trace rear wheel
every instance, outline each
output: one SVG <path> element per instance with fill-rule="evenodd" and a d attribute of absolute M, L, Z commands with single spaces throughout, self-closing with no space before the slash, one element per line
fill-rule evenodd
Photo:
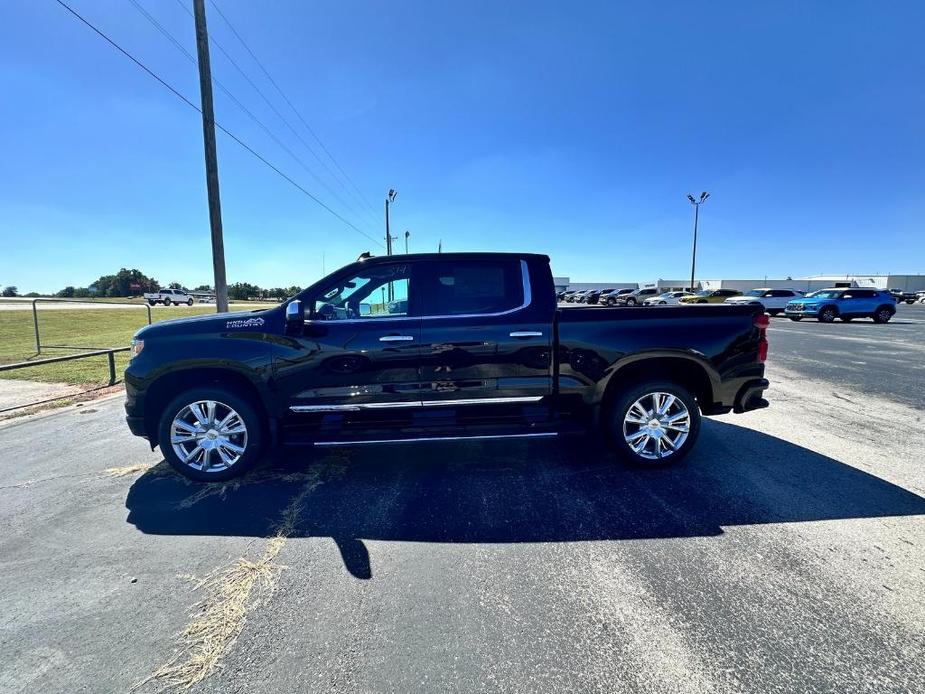
<path fill-rule="evenodd" d="M 153 299 L 149 299 L 147 303 L 151 306 L 155 306 L 157 302 Z"/>
<path fill-rule="evenodd" d="M 198 481 L 224 481 L 243 474 L 254 466 L 260 458 L 263 438 L 262 422 L 253 405 L 246 398 L 222 388 L 202 387 L 188 390 L 174 398 L 163 411 L 158 430 L 158 441 L 162 454 L 172 467 L 187 478 Z"/>
<path fill-rule="evenodd" d="M 816 319 L 820 322 L 827 323 L 831 323 L 834 321 L 838 314 L 837 310 L 833 307 L 829 306 L 820 310 Z"/>
<path fill-rule="evenodd" d="M 164 306 L 169 306 L 171 305 L 171 301 L 169 298 L 165 298 L 163 302 L 164 304 Z"/>
<path fill-rule="evenodd" d="M 692 448 L 699 433 L 701 416 L 694 397 L 688 390 L 677 384 L 669 381 L 651 381 L 631 387 L 617 397 L 610 411 L 609 428 L 609 437 L 618 453 L 629 463 L 646 467 L 659 467 L 682 460 Z"/>
<path fill-rule="evenodd" d="M 193 304 L 193 300 L 194 299 L 190 298 L 187 301 L 187 305 L 190 306 L 194 305 Z"/>
<path fill-rule="evenodd" d="M 877 309 L 877 310 L 872 317 L 875 323 L 886 323 L 893 317 L 893 311 L 889 308 L 884 306 Z"/>
<path fill-rule="evenodd" d="M 796 322 L 800 322 L 798 321 L 802 320 L 802 316 L 789 316 L 790 320 Z"/>
<path fill-rule="evenodd" d="M 637 303 L 636 299 L 632 297 L 631 297 L 626 300 L 626 306 L 635 306 Z"/>

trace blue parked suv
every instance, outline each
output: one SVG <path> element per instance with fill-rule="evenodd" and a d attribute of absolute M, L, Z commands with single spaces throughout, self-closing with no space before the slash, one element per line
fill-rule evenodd
<path fill-rule="evenodd" d="M 792 320 L 798 321 L 805 317 L 814 317 L 820 322 L 831 323 L 837 318 L 846 322 L 856 318 L 870 318 L 877 323 L 887 323 L 896 312 L 896 299 L 886 290 L 851 288 L 834 288 L 820 290 L 790 302 L 786 305 L 784 314 Z"/>

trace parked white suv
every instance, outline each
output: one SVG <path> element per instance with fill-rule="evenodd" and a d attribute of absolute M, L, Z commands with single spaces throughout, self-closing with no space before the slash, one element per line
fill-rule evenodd
<path fill-rule="evenodd" d="M 659 295 L 645 299 L 643 302 L 643 306 L 662 305 L 678 305 L 681 297 L 690 295 L 692 292 L 684 291 L 670 291 Z"/>
<path fill-rule="evenodd" d="M 771 316 L 781 314 L 789 301 L 801 297 L 805 294 L 799 290 L 787 289 L 758 288 L 738 296 L 727 298 L 723 303 L 736 305 L 749 304 L 763 306 Z"/>
<path fill-rule="evenodd" d="M 162 289 L 158 292 L 152 293 L 146 293 L 143 295 L 145 300 L 152 306 L 158 303 L 162 303 L 166 306 L 173 304 L 182 304 L 193 305 L 193 299 L 185 290 L 179 289 Z"/>

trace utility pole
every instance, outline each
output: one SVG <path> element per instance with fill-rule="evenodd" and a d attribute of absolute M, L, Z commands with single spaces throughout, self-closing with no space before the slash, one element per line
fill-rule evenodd
<path fill-rule="evenodd" d="M 690 290 L 694 292 L 695 270 L 697 242 L 699 211 L 699 206 L 711 195 L 706 192 L 702 192 L 698 201 L 690 193 L 686 196 L 695 209 L 694 231 L 693 240 L 692 263 L 691 275 Z"/>
<path fill-rule="evenodd" d="M 215 291 L 217 312 L 228 312 L 228 300 L 218 173 L 210 59 L 204 0 L 193 0 L 200 82 L 206 176 L 211 235 Z"/>
<path fill-rule="evenodd" d="M 405 254 L 407 255 L 409 251 L 409 242 L 410 232 L 411 231 L 407 230 L 404 232 L 405 244 Z"/>

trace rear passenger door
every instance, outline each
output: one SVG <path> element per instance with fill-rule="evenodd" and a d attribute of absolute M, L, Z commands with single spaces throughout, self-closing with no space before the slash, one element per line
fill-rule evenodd
<path fill-rule="evenodd" d="M 840 313 L 844 314 L 859 315 L 865 315 L 872 314 L 877 306 L 877 294 L 874 290 L 860 289 L 852 289 L 846 291 L 843 295 L 840 309 Z"/>
<path fill-rule="evenodd" d="M 527 403 L 537 401 L 552 392 L 551 344 L 552 310 L 546 311 L 545 303 L 532 296 L 528 264 L 517 257 L 426 262 L 422 268 L 421 351 L 422 399 L 425 407 L 446 404 L 471 406 Z"/>

